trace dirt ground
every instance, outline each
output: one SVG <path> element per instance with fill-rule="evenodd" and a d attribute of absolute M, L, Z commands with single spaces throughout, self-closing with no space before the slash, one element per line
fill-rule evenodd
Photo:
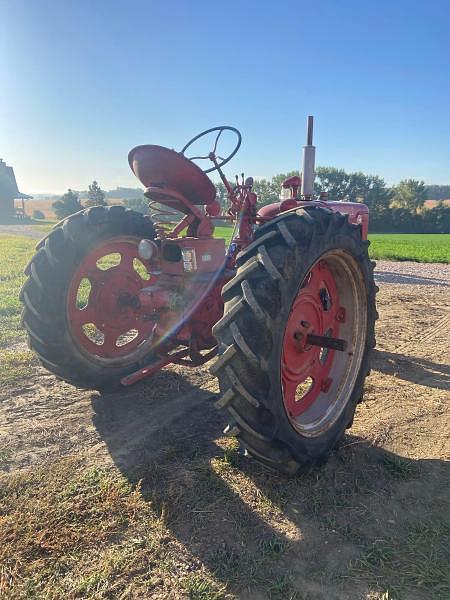
<path fill-rule="evenodd" d="M 388 268 L 379 274 L 377 348 L 363 403 L 359 406 L 354 425 L 326 467 L 325 473 L 309 473 L 295 483 L 267 472 L 244 457 L 237 456 L 225 478 L 215 477 L 215 482 L 233 492 L 226 501 L 214 501 L 196 512 L 195 501 L 183 502 L 194 454 L 209 462 L 228 451 L 222 432 L 223 418 L 212 406 L 218 387 L 206 367 L 197 369 L 167 368 L 151 380 L 113 395 L 77 390 L 37 367 L 23 381 L 0 390 L 0 443 L 3 469 L 6 474 L 52 464 L 64 457 L 76 456 L 85 466 L 105 466 L 117 469 L 133 484 L 141 480 L 144 497 L 157 497 L 169 506 L 176 496 L 187 517 L 169 520 L 170 535 L 183 546 L 199 569 L 209 568 L 224 585 L 224 597 L 252 598 L 431 598 L 450 591 L 428 582 L 427 573 L 420 574 L 420 559 L 408 562 L 411 535 L 425 523 L 438 523 L 448 509 L 449 458 L 450 286 L 426 280 L 390 277 Z M 236 544 L 248 544 L 268 531 L 286 542 L 288 548 L 278 560 L 276 576 L 280 581 L 280 595 L 250 581 L 261 573 L 248 573 L 247 584 L 212 566 L 211 547 L 241 551 Z M 246 534 L 232 535 L 236 524 L 229 524 L 231 512 L 244 513 L 250 524 Z M 270 498 L 276 509 L 252 514 L 252 498 L 260 493 Z M 178 594 L 157 587 L 145 597 L 176 598 Z M 417 542 L 425 555 L 429 541 L 426 536 Z M 413 568 L 418 570 L 417 577 L 395 574 Z M 213 596 L 186 593 L 187 598 L 209 598 Z M 386 557 L 372 556 L 386 547 Z M 424 557 L 425 571 L 433 566 Z"/>

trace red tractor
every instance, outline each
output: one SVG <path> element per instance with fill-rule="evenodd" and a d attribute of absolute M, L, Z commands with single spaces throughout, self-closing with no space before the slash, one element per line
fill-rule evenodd
<path fill-rule="evenodd" d="M 280 201 L 258 209 L 252 178 L 237 177 L 232 185 L 221 169 L 236 153 L 242 140 L 239 131 L 231 127 L 215 127 L 196 136 L 179 152 L 157 145 L 138 146 L 129 153 L 129 165 L 142 184 L 153 208 L 158 208 L 160 222 L 119 205 L 85 209 L 60 222 L 38 246 L 37 252 L 26 269 L 27 280 L 22 290 L 23 320 L 31 346 L 47 369 L 77 387 L 103 389 L 135 383 L 171 363 L 195 368 L 219 354 L 210 371 L 218 377 L 221 394 L 215 405 L 226 412 L 228 423 L 226 432 L 237 437 L 248 454 L 271 467 L 292 475 L 305 465 L 322 460 L 351 425 L 356 405 L 361 399 L 373 347 L 376 314 L 373 263 L 368 259 L 368 209 L 364 204 L 328 201 L 326 192 L 314 197 L 314 147 L 312 143 L 313 118 L 309 116 L 307 144 L 304 148 L 302 177 L 291 177 L 284 182 Z M 187 150 L 203 136 L 216 134 L 213 149 L 205 155 L 187 158 Z M 222 215 L 215 187 L 206 173 L 217 171 L 228 193 L 229 207 Z M 230 244 L 214 236 L 214 220 L 230 221 L 235 226 Z M 236 136 L 235 149 L 225 158 L 218 156 L 222 133 Z M 182 215 L 176 225 L 163 221 L 161 204 Z M 192 160 L 207 159 L 213 164 L 204 171 Z"/>

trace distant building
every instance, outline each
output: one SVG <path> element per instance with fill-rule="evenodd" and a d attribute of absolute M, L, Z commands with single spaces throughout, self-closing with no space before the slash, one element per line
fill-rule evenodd
<path fill-rule="evenodd" d="M 13 168 L 6 165 L 4 161 L 0 158 L 0 220 L 8 220 L 16 216 L 24 216 L 25 212 L 25 207 L 24 203 L 26 199 L 30 199 L 33 197 L 19 192 Z M 15 199 L 22 199 L 22 208 L 16 210 L 14 204 Z"/>

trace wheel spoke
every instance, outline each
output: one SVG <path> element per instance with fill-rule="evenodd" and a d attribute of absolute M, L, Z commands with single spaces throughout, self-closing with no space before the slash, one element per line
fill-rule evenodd
<path fill-rule="evenodd" d="M 121 258 L 120 262 L 117 266 L 123 269 L 123 268 L 134 271 L 134 268 L 133 261 L 135 257 L 132 253 L 127 251 L 128 250 L 125 250 L 121 252 Z"/>
<path fill-rule="evenodd" d="M 196 160 L 205 160 L 209 158 L 209 154 L 208 156 L 196 156 L 190 157 L 187 159 L 191 161 Z"/>
<path fill-rule="evenodd" d="M 103 331 L 104 338 L 102 346 L 101 344 L 103 353 L 105 353 L 108 357 L 108 354 L 113 356 L 117 350 L 117 344 L 116 346 L 117 338 L 119 337 L 117 333 L 108 329 Z"/>
<path fill-rule="evenodd" d="M 216 138 L 213 150 L 212 152 L 215 153 L 216 151 L 219 139 L 222 134 L 224 130 L 222 129 L 221 129 L 216 137 Z"/>
<path fill-rule="evenodd" d="M 91 292 L 100 288 L 103 284 L 105 272 L 100 269 L 97 266 L 89 268 L 83 275 L 84 278 L 88 279 L 92 287 Z"/>
<path fill-rule="evenodd" d="M 88 323 L 92 323 L 97 324 L 95 322 L 97 318 L 97 312 L 88 304 L 85 308 L 81 309 L 76 309 L 72 311 L 70 315 L 70 319 L 72 323 L 78 326 L 81 326 Z"/>

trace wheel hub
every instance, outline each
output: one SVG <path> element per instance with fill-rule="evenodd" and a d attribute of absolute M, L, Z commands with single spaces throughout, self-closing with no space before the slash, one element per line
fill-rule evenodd
<path fill-rule="evenodd" d="M 315 401 L 321 392 L 330 388 L 331 383 L 329 375 L 335 351 L 308 343 L 308 334 L 330 337 L 337 337 L 339 332 L 339 322 L 335 319 L 339 309 L 339 296 L 332 272 L 324 261 L 319 261 L 311 270 L 305 279 L 293 303 L 285 332 L 281 368 L 284 401 L 287 412 L 292 417 L 297 417 L 307 410 Z"/>
<path fill-rule="evenodd" d="M 83 352 L 105 359 L 125 358 L 135 354 L 145 342 L 151 338 L 154 322 L 144 319 L 139 310 L 138 292 L 148 283 L 145 269 L 138 256 L 138 239 L 118 238 L 101 244 L 83 258 L 70 284 L 67 300 L 67 314 L 71 333 L 75 341 Z"/>

